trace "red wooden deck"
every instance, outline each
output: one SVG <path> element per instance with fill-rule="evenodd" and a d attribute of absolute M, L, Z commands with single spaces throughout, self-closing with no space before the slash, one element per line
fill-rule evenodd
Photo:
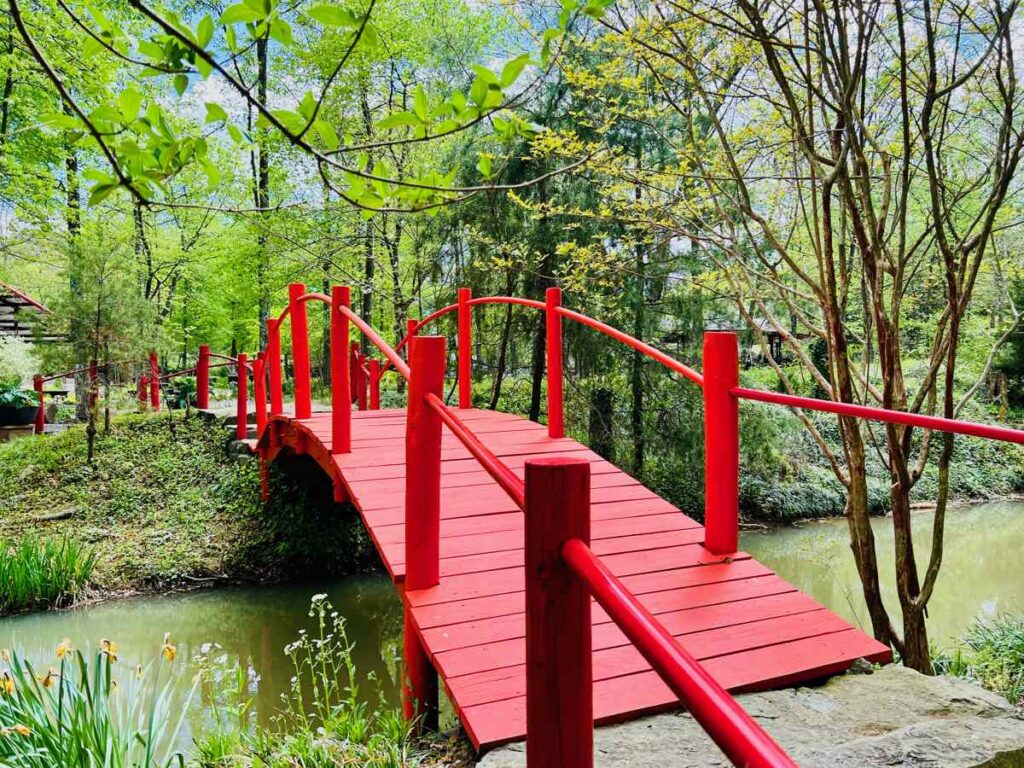
<path fill-rule="evenodd" d="M 548 453 L 588 458 L 592 469 L 592 549 L 726 689 L 735 691 L 783 686 L 840 672 L 862 657 L 875 661 L 889 661 L 890 650 L 852 626 L 742 552 L 723 558 L 703 549 L 704 528 L 619 469 L 571 439 L 551 439 L 543 427 L 513 415 L 474 409 L 457 413 L 497 456 L 521 476 L 527 459 Z M 441 583 L 436 587 L 406 594 L 419 633 L 470 738 L 479 750 L 525 737 L 525 636 L 523 550 L 523 514 L 455 437 L 445 431 L 442 448 Z M 274 416 L 259 445 L 262 456 L 270 460 L 283 448 L 311 455 L 333 477 L 338 498 L 347 498 L 358 509 L 388 571 L 399 586 L 404 579 L 405 410 L 379 410 L 352 413 L 352 453 L 331 456 L 331 416 L 327 412 L 302 421 Z M 593 609 L 594 718 L 603 724 L 678 706 L 678 700 L 600 608 Z"/>

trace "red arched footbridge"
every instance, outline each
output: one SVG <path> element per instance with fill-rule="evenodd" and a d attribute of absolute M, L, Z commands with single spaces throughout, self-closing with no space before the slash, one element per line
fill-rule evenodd
<path fill-rule="evenodd" d="M 268 322 L 268 347 L 253 358 L 224 359 L 203 346 L 196 369 L 199 407 L 209 407 L 209 368 L 227 363 L 238 370 L 238 437 L 246 438 L 250 377 L 259 438 L 253 443 L 263 467 L 284 453 L 310 455 L 332 479 L 336 497 L 356 507 L 405 605 L 405 713 L 428 727 L 436 726 L 439 679 L 473 744 L 480 750 L 525 737 L 530 768 L 582 768 L 593 764 L 593 723 L 609 723 L 684 705 L 736 765 L 789 767 L 795 763 L 728 693 L 790 685 L 842 672 L 859 659 L 888 663 L 892 651 L 799 591 L 738 548 L 739 400 L 746 399 L 888 423 L 1024 443 L 1024 431 L 739 387 L 737 338 L 731 333 L 706 333 L 702 374 L 633 337 L 563 306 L 559 289 L 549 289 L 544 302 L 508 297 L 473 298 L 467 288 L 458 291 L 458 301 L 409 326 L 409 334 L 393 349 L 350 308 L 350 289 L 336 286 L 329 296 L 292 284 L 286 310 Z M 703 389 L 706 453 L 704 526 L 563 432 L 562 325 L 576 321 L 639 351 Z M 472 311 L 487 304 L 514 304 L 546 313 L 548 424 L 543 426 L 516 416 L 472 407 Z M 331 408 L 313 412 L 306 305 L 314 300 L 330 306 Z M 423 328 L 448 313 L 457 313 L 457 408 L 445 404 L 446 338 L 422 335 Z M 407 380 L 407 408 L 380 410 L 380 380 L 390 370 Z M 295 407 L 285 411 L 281 332 L 289 327 Z M 380 352 L 372 360 L 349 339 L 354 328 Z M 150 382 L 161 379 L 154 363 Z"/>

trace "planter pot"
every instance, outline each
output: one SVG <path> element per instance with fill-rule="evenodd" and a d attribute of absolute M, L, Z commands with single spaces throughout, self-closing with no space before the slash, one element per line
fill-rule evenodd
<path fill-rule="evenodd" d="M 11 426 L 16 427 L 27 426 L 33 424 L 40 406 L 17 407 L 13 406 L 0 406 L 0 426 Z"/>

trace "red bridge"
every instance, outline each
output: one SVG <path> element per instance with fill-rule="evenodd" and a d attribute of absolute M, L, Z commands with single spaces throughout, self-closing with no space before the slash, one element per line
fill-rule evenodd
<path fill-rule="evenodd" d="M 530 768 L 591 766 L 594 723 L 612 723 L 684 704 L 736 765 L 787 766 L 793 762 L 727 692 L 785 686 L 842 672 L 859 658 L 888 663 L 892 652 L 738 550 L 739 399 L 749 399 L 867 419 L 1024 443 L 1024 431 L 743 388 L 739 384 L 737 340 L 732 333 L 705 334 L 703 374 L 613 328 L 562 306 L 560 289 L 549 289 L 546 302 L 507 297 L 474 298 L 461 288 L 458 301 L 409 326 L 409 335 L 393 349 L 351 309 L 349 288 L 335 287 L 329 297 L 293 283 L 285 312 L 268 322 L 268 347 L 254 358 L 226 359 L 202 347 L 196 368 L 161 377 L 152 363 L 149 396 L 158 407 L 160 379 L 195 372 L 200 408 L 209 407 L 209 368 L 227 363 L 238 370 L 238 437 L 246 438 L 251 373 L 261 467 L 287 453 L 313 457 L 333 481 L 336 498 L 356 507 L 405 604 L 405 712 L 427 727 L 436 727 L 439 676 L 472 743 L 480 750 L 526 736 Z M 703 389 L 706 451 L 704 527 L 563 432 L 562 323 L 580 322 L 645 354 Z M 494 303 L 521 305 L 547 314 L 547 427 L 507 414 L 472 408 L 472 310 Z M 307 313 L 310 300 L 330 305 L 332 409 L 312 412 Z M 447 313 L 457 313 L 457 408 L 445 404 L 446 338 L 419 335 L 423 328 Z M 408 381 L 408 409 L 380 410 L 380 378 L 391 369 Z M 281 343 L 287 321 L 293 365 L 294 411 L 284 409 Z M 349 337 L 353 326 L 379 350 L 382 359 L 368 359 Z"/>

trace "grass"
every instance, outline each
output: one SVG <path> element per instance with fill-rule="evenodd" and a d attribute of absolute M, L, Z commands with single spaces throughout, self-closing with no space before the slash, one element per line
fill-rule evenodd
<path fill-rule="evenodd" d="M 0 541 L 0 615 L 42 607 L 59 606 L 73 600 L 87 585 L 96 565 L 96 554 L 94 548 L 86 546 L 69 537 L 41 539 L 31 533 L 16 541 Z"/>
<path fill-rule="evenodd" d="M 58 765 L 79 768 L 168 768 L 185 765 L 185 757 L 175 749 L 183 723 L 184 707 L 172 708 L 168 675 L 161 674 L 175 659 L 176 649 L 166 637 L 161 654 L 145 669 L 117 671 L 117 645 L 106 640 L 89 660 L 82 652 L 70 648 L 66 641 L 58 645 L 53 667 L 43 672 L 14 652 L 4 651 L 0 672 L 0 765 L 16 768 L 53 768 Z"/>
<path fill-rule="evenodd" d="M 990 621 L 979 621 L 970 626 L 961 639 L 959 646 L 952 651 L 935 655 L 934 667 L 937 673 L 966 678 L 1004 696 L 1011 703 L 1019 707 L 1024 706 L 1024 617 L 1006 615 Z"/>

